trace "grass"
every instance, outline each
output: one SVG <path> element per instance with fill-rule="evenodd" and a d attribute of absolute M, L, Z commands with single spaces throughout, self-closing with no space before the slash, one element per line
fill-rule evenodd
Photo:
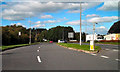
<path fill-rule="evenodd" d="M 65 43 L 58 43 L 59 45 L 72 48 L 84 50 L 88 51 L 92 51 L 90 49 L 90 45 L 82 45 L 80 46 L 79 44 L 75 44 Z M 95 50 L 93 51 L 97 51 L 101 49 L 99 46 L 95 46 Z"/>
<path fill-rule="evenodd" d="M 116 42 L 97 42 L 95 43 L 104 44 L 109 44 L 118 45 L 120 43 Z"/>
<path fill-rule="evenodd" d="M 116 45 L 120 45 L 120 43 L 118 42 L 94 42 L 97 44 L 109 44 Z M 89 42 L 83 42 L 86 43 L 91 43 Z"/>
<path fill-rule="evenodd" d="M 2 46 L 0 49 L 5 50 L 5 49 L 9 49 L 17 47 L 28 46 L 29 44 L 16 44 L 18 45 L 14 45 Z M 32 43 L 31 45 L 38 44 L 39 42 L 35 43 Z"/>

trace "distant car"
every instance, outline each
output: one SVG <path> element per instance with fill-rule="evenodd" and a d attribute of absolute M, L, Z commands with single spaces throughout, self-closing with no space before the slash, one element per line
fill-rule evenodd
<path fill-rule="evenodd" d="M 49 43 L 53 43 L 53 41 L 49 41 Z"/>
<path fill-rule="evenodd" d="M 62 40 L 58 40 L 58 43 L 67 43 L 67 41 Z"/>

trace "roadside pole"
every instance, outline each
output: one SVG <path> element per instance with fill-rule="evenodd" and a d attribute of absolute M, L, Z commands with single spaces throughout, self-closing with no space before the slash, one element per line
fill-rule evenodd
<path fill-rule="evenodd" d="M 31 20 L 30 22 L 30 29 L 29 40 L 29 44 L 31 44 Z"/>
<path fill-rule="evenodd" d="M 94 36 L 95 34 L 95 24 L 96 24 L 98 23 L 93 23 L 93 38 L 91 42 L 90 40 L 90 50 L 94 50 L 95 48 Z"/>
<path fill-rule="evenodd" d="M 80 3 L 80 46 L 81 44 L 81 20 L 82 8 L 81 1 Z"/>

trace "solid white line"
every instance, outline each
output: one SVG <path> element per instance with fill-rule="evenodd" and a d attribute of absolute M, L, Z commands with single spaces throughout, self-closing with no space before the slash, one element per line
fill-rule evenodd
<path fill-rule="evenodd" d="M 36 51 L 39 52 L 39 50 Z"/>
<path fill-rule="evenodd" d="M 102 55 L 101 57 L 105 58 L 109 58 L 110 57 L 104 56 Z"/>
<path fill-rule="evenodd" d="M 115 59 L 116 61 L 120 61 L 120 59 Z"/>
<path fill-rule="evenodd" d="M 39 63 L 42 62 L 39 56 L 37 56 L 37 58 Z"/>
<path fill-rule="evenodd" d="M 97 55 L 95 54 L 90 54 L 95 56 Z"/>

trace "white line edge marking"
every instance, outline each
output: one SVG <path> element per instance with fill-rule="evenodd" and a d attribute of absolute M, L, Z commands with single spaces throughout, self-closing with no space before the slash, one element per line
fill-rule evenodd
<path fill-rule="evenodd" d="M 102 55 L 101 57 L 105 58 L 109 58 L 110 57 L 104 56 Z"/>
<path fill-rule="evenodd" d="M 95 56 L 97 55 L 95 54 L 90 54 Z"/>
<path fill-rule="evenodd" d="M 36 51 L 39 52 L 39 50 Z"/>
<path fill-rule="evenodd" d="M 42 62 L 39 56 L 37 56 L 38 62 L 41 63 Z"/>
<path fill-rule="evenodd" d="M 120 59 L 115 59 L 116 61 L 120 61 Z"/>

